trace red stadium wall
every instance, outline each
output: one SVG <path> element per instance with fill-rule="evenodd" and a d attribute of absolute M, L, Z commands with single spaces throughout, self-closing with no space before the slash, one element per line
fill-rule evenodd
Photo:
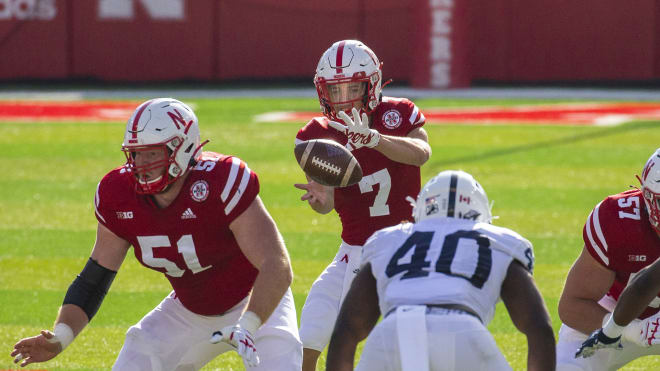
<path fill-rule="evenodd" d="M 660 78 L 660 0 L 642 0 L 631 2 L 608 0 L 559 1 L 522 0 L 335 0 L 329 8 L 327 1 L 271 0 L 84 0 L 0 0 L 0 80 L 91 78 L 106 81 L 211 81 L 307 78 L 311 81 L 318 58 L 336 39 L 359 38 L 372 48 L 384 63 L 384 77 L 407 82 L 418 87 L 465 87 L 475 81 L 523 82 L 652 80 Z"/>

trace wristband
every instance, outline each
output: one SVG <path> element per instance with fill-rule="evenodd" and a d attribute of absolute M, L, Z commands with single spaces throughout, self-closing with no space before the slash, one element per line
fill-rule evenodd
<path fill-rule="evenodd" d="M 606 315 L 607 319 L 602 329 L 603 334 L 610 338 L 616 338 L 622 335 L 623 331 L 626 326 L 621 326 L 615 323 L 614 319 L 612 313 Z"/>
<path fill-rule="evenodd" d="M 61 322 L 56 324 L 53 332 L 55 337 L 46 340 L 50 343 L 55 343 L 59 342 L 61 345 L 62 351 L 73 341 L 74 337 L 73 331 L 70 326 Z"/>
<path fill-rule="evenodd" d="M 251 311 L 246 311 L 241 317 L 238 322 L 239 326 L 245 329 L 254 335 L 258 328 L 261 326 L 262 322 L 258 315 Z"/>

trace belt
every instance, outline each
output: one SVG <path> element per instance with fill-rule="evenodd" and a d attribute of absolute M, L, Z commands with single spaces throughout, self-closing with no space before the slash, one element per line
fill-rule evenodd
<path fill-rule="evenodd" d="M 465 314 L 470 315 L 476 318 L 483 323 L 478 315 L 470 308 L 464 305 L 460 304 L 421 304 L 426 306 L 426 314 Z M 396 311 L 396 306 L 387 312 L 384 317 L 388 316 L 392 313 Z"/>

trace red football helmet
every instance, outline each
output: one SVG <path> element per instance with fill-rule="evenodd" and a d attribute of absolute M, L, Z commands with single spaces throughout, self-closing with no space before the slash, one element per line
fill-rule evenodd
<path fill-rule="evenodd" d="M 648 160 L 643 170 L 641 177 L 638 176 L 642 187 L 641 189 L 646 206 L 648 211 L 650 224 L 660 234 L 660 147 L 654 153 Z"/>
<path fill-rule="evenodd" d="M 337 113 L 342 110 L 349 114 L 354 107 L 362 110 L 367 113 L 372 112 L 380 103 L 382 96 L 382 77 L 381 64 L 373 51 L 361 42 L 356 40 L 342 40 L 334 43 L 322 56 L 318 64 L 314 80 L 323 114 L 332 120 L 338 121 Z"/>
<path fill-rule="evenodd" d="M 126 154 L 127 162 L 124 168 L 133 173 L 136 192 L 140 194 L 153 194 L 161 192 L 169 185 L 182 176 L 201 154 L 201 149 L 204 143 L 200 144 L 200 135 L 197 117 L 189 106 L 177 100 L 170 98 L 157 98 L 143 103 L 137 108 L 127 123 L 122 151 Z M 139 156 L 140 160 L 136 161 Z"/>

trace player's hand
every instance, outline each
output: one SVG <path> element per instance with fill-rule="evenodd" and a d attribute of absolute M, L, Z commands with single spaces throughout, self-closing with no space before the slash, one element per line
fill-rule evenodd
<path fill-rule="evenodd" d="M 623 338 L 639 346 L 645 347 L 649 347 L 656 344 L 660 344 L 660 334 L 659 330 L 660 320 L 660 313 L 643 320 L 636 320 L 627 325 L 623 332 Z"/>
<path fill-rule="evenodd" d="M 329 196 L 329 192 L 332 192 L 332 187 L 325 186 L 310 179 L 307 184 L 294 184 L 294 187 L 306 191 L 306 193 L 301 196 L 301 201 L 308 201 L 311 203 L 317 203 L 324 204 L 328 202 Z"/>
<path fill-rule="evenodd" d="M 604 334 L 601 327 L 601 329 L 594 331 L 587 340 L 583 342 L 583 343 L 576 353 L 574 358 L 584 357 L 582 358 L 587 358 L 591 356 L 599 349 L 608 348 L 612 348 L 620 350 L 622 349 L 621 340 L 621 336 L 614 338 L 609 337 Z"/>
<path fill-rule="evenodd" d="M 343 111 L 339 111 L 338 116 L 347 124 L 345 125 L 335 121 L 329 121 L 329 125 L 333 128 L 345 134 L 348 138 L 348 142 L 354 150 L 363 147 L 373 148 L 379 144 L 380 134 L 378 131 L 369 128 L 369 123 L 367 113 L 362 113 L 361 119 L 359 112 L 355 107 L 352 111 L 353 118 L 352 119 Z"/>
<path fill-rule="evenodd" d="M 11 356 L 14 357 L 14 363 L 23 362 L 19 365 L 23 367 L 31 363 L 48 361 L 53 358 L 62 351 L 62 347 L 60 343 L 51 331 L 42 330 L 40 335 L 23 339 L 15 344 Z"/>
<path fill-rule="evenodd" d="M 214 332 L 210 340 L 210 342 L 214 344 L 223 341 L 229 344 L 235 348 L 237 352 L 249 366 L 253 367 L 259 365 L 259 359 L 252 335 L 248 330 L 243 328 L 239 325 L 235 325 L 233 326 L 228 326 L 219 331 Z"/>

